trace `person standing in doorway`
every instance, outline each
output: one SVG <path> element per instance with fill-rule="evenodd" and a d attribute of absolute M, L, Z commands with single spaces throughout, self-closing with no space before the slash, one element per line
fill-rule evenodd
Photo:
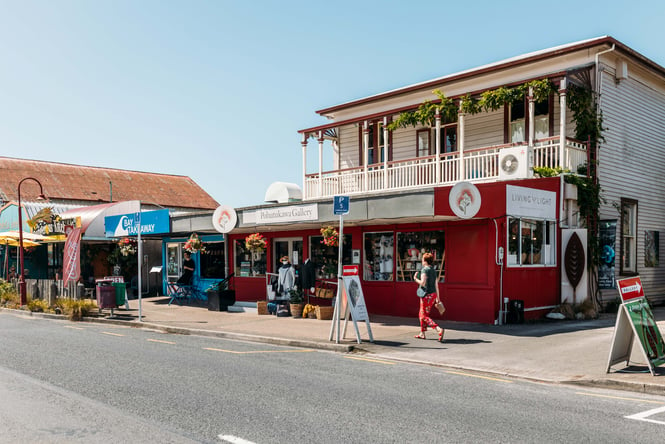
<path fill-rule="evenodd" d="M 432 266 L 433 256 L 431 253 L 424 253 L 421 260 L 422 266 L 421 271 L 414 274 L 414 281 L 418 283 L 420 287 L 425 288 L 425 295 L 420 298 L 420 304 L 419 317 L 421 332 L 414 338 L 421 339 L 426 339 L 425 333 L 428 327 L 436 329 L 439 337 L 439 342 L 443 342 L 444 329 L 442 328 L 431 319 L 430 314 L 431 310 L 435 303 L 440 302 L 440 297 L 436 273 Z"/>
<path fill-rule="evenodd" d="M 193 275 L 195 267 L 195 262 L 191 257 L 191 253 L 185 250 L 184 255 L 183 270 L 182 274 L 177 281 L 178 284 L 189 285 L 192 283 Z"/>

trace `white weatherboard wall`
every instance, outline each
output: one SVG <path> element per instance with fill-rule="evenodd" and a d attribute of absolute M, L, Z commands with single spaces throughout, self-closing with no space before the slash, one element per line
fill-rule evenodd
<path fill-rule="evenodd" d="M 607 202 L 601 208 L 601 219 L 617 219 L 617 261 L 620 261 L 620 216 L 614 205 L 619 204 L 622 198 L 635 199 L 638 203 L 637 228 L 637 272 L 641 277 L 645 292 L 651 301 L 665 300 L 665 186 L 663 182 L 665 167 L 665 80 L 637 68 L 636 64 L 628 63 L 628 78 L 616 84 L 613 66 L 603 66 L 601 100 L 605 141 L 599 149 L 599 180 L 603 196 Z M 644 267 L 644 236 L 646 230 L 660 231 L 660 267 Z M 613 300 L 617 295 L 616 290 L 604 290 L 602 296 L 604 301 Z M 620 275 L 620 264 L 616 263 L 616 278 L 626 277 Z"/>

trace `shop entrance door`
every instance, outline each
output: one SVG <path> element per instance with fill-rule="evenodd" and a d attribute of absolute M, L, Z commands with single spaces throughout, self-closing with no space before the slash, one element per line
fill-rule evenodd
<path fill-rule="evenodd" d="M 302 238 L 275 238 L 273 246 L 274 262 L 276 268 L 279 268 L 280 264 L 280 258 L 284 256 L 288 257 L 294 266 L 299 266 L 302 261 L 303 247 L 303 243 Z"/>
<path fill-rule="evenodd" d="M 167 282 L 176 282 L 181 274 L 182 260 L 181 245 L 183 244 L 177 243 L 167 243 L 166 248 L 167 271 L 166 276 Z"/>

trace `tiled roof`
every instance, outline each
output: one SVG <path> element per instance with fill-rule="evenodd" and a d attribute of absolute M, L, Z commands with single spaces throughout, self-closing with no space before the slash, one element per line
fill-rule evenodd
<path fill-rule="evenodd" d="M 109 202 L 112 190 L 113 201 L 138 200 L 148 203 L 154 203 L 167 207 L 177 207 L 197 209 L 215 209 L 219 204 L 189 177 L 183 176 L 84 166 L 50 162 L 0 157 L 0 201 L 17 201 L 17 188 L 20 181 L 27 177 L 34 177 L 42 184 L 44 193 L 49 199 L 82 201 L 86 201 L 91 204 Z M 21 200 L 35 200 L 39 193 L 39 186 L 33 181 L 28 180 L 21 185 Z"/>

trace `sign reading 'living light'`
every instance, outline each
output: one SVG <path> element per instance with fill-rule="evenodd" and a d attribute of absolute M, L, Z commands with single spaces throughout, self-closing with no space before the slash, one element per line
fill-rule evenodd
<path fill-rule="evenodd" d="M 506 213 L 511 216 L 526 217 L 531 217 L 549 220 L 556 220 L 556 211 L 557 201 L 555 192 L 516 186 L 506 185 Z"/>
<path fill-rule="evenodd" d="M 127 214 L 110 216 L 105 217 L 105 237 L 111 237 L 136 236 L 138 232 L 137 228 L 138 222 L 136 213 L 131 213 Z M 140 213 L 140 218 L 141 234 L 161 234 L 170 232 L 169 219 L 169 210 L 165 209 L 163 210 L 149 211 Z"/>

